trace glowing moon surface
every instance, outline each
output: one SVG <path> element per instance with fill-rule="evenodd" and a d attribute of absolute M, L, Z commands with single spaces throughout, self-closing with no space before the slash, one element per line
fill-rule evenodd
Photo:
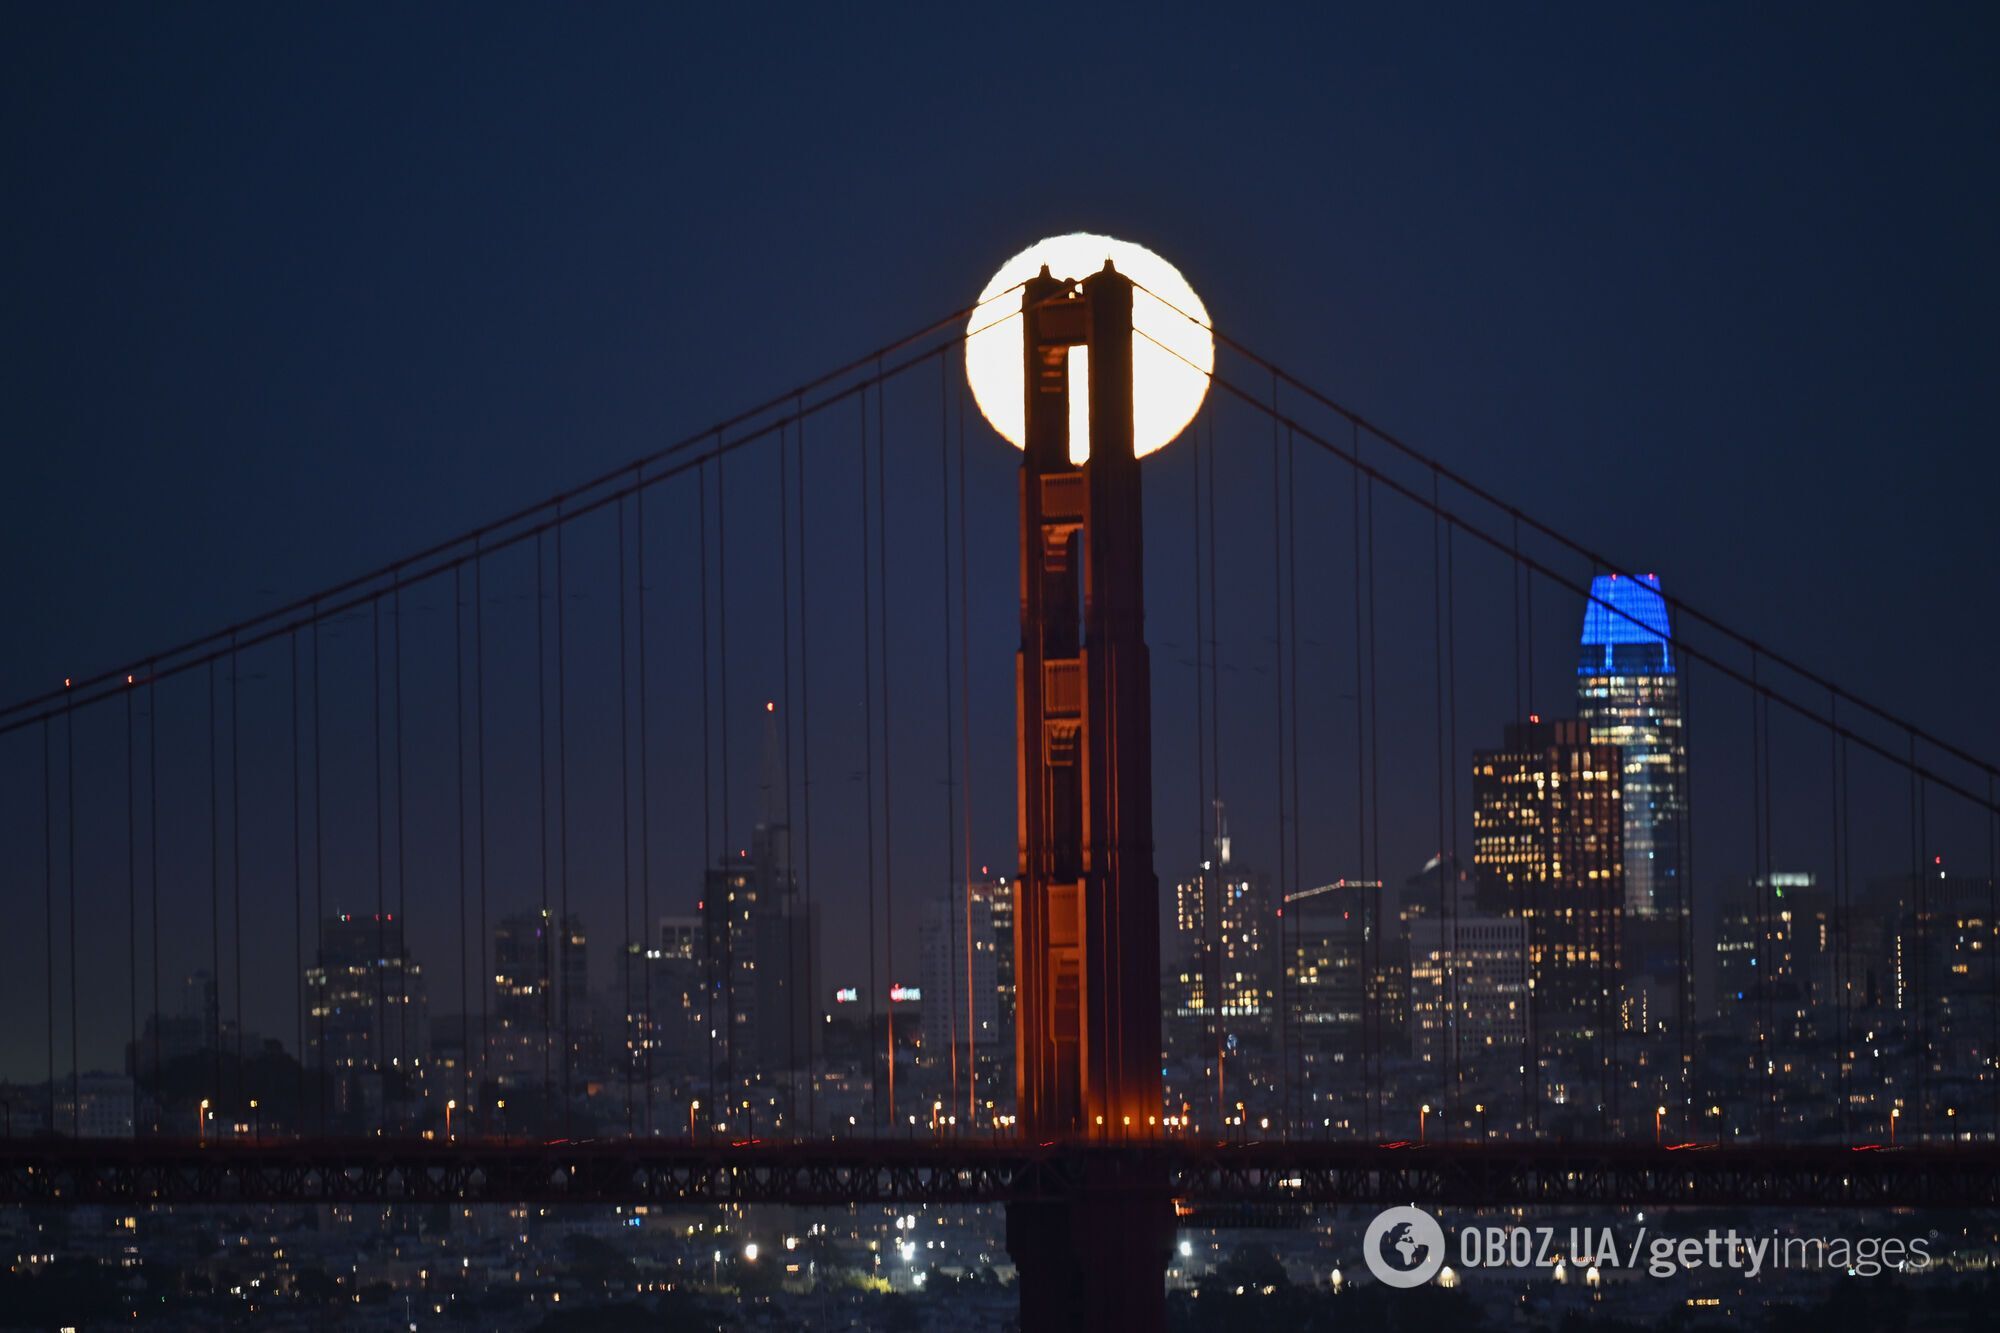
<path fill-rule="evenodd" d="M 969 321 L 965 350 L 968 381 L 980 411 L 995 430 L 1016 447 L 1024 447 L 1024 366 L 1019 284 L 1037 275 L 1045 264 L 1055 278 L 1081 280 L 1101 270 L 1107 260 L 1134 282 L 1133 317 L 1134 444 L 1137 456 L 1150 454 L 1173 440 L 1191 422 L 1203 402 L 1214 363 L 1214 343 L 1207 309 L 1179 271 L 1157 254 L 1137 244 L 1084 232 L 1044 239 L 1006 261 L 987 284 Z"/>

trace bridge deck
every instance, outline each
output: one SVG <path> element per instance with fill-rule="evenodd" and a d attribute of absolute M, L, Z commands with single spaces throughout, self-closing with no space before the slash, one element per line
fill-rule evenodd
<path fill-rule="evenodd" d="M 1940 1148 L 1434 1144 L 1429 1146 L 1340 1143 L 1166 1143 L 1142 1147 L 866 1141 L 708 1143 L 683 1140 L 457 1144 L 374 1140 L 200 1144 L 174 1141 L 12 1141 L 0 1146 L 0 1204 L 87 1205 L 310 1203 L 845 1204 L 1001 1204 L 1072 1197 L 1083 1191 L 1163 1188 L 1183 1205 L 1372 1205 L 1411 1201 L 1456 1206 L 1595 1206 L 2000 1207 L 2000 1150 L 1989 1146 Z"/>

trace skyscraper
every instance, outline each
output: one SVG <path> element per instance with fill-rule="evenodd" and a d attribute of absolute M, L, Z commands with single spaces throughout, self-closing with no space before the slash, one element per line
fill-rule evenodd
<path fill-rule="evenodd" d="M 560 1079 L 565 1012 L 569 1019 L 572 1044 L 581 1042 L 589 1024 L 587 938 L 581 918 L 573 914 L 559 922 L 548 909 L 532 908 L 503 919 L 494 930 L 494 1029 L 490 1041 L 491 1076 L 510 1086 L 550 1083 Z"/>
<path fill-rule="evenodd" d="M 1175 884 L 1176 965 L 1169 974 L 1173 979 L 1169 1013 L 1182 1028 L 1220 1025 L 1227 1031 L 1267 1037 L 1274 1013 L 1276 982 L 1280 965 L 1276 909 L 1267 877 L 1234 862 L 1223 802 L 1215 802 L 1216 830 L 1208 857 L 1193 876 Z"/>
<path fill-rule="evenodd" d="M 701 904 L 704 952 L 725 1072 L 734 1080 L 807 1068 L 817 1038 L 808 979 L 819 979 L 817 915 L 800 896 L 787 820 L 787 788 L 774 706 L 767 705 L 760 817 L 747 848 L 740 848 L 706 871 Z"/>
<path fill-rule="evenodd" d="M 967 892 L 952 888 L 925 904 L 920 929 L 921 987 L 924 998 L 923 1042 L 930 1059 L 950 1065 L 971 1055 L 989 1063 L 1001 1045 L 996 941 L 992 900 L 984 883 L 975 882 Z M 1004 1039 L 1011 1045 L 1011 1032 Z"/>
<path fill-rule="evenodd" d="M 1621 752 L 1625 912 L 1629 919 L 1672 917 L 1679 911 L 1685 848 L 1687 744 L 1681 693 L 1674 660 L 1668 611 L 1656 575 L 1631 576 L 1607 574 L 1595 577 L 1583 619 L 1577 674 L 1578 719 L 1588 727 L 1591 742 L 1618 746 Z"/>
<path fill-rule="evenodd" d="M 1550 1100 L 1564 1102 L 1577 1075 L 1588 1070 L 1594 1083 L 1605 1071 L 1608 1035 L 1615 1027 L 1623 893 L 1622 871 L 1621 752 L 1613 745 L 1594 743 L 1582 722 L 1533 720 L 1507 727 L 1503 748 L 1474 754 L 1474 870 L 1481 911 L 1525 921 L 1530 995 L 1528 1039 Z"/>
<path fill-rule="evenodd" d="M 421 967 L 408 955 L 402 922 L 393 915 L 340 914 L 324 921 L 315 962 L 304 971 L 309 1063 L 332 1073 L 333 1109 L 346 1112 L 362 1104 L 353 1078 L 395 1067 L 408 1067 L 428 1057 L 430 1044 L 426 985 Z"/>

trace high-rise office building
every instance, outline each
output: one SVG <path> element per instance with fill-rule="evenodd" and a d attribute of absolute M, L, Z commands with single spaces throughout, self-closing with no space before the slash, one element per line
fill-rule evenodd
<path fill-rule="evenodd" d="M 1591 741 L 1619 747 L 1622 785 L 1625 916 L 1634 920 L 1676 916 L 1681 909 L 1686 820 L 1687 737 L 1667 606 L 1656 575 L 1597 575 L 1583 619 L 1577 673 L 1577 717 L 1588 728 Z"/>
<path fill-rule="evenodd" d="M 949 890 L 925 904 L 920 925 L 921 988 L 923 996 L 923 1040 L 929 1059 L 948 1063 L 970 1056 L 991 1062 L 1003 1040 L 1011 1048 L 1012 1032 L 1000 1032 L 997 943 L 989 888 L 976 881 L 968 891 Z"/>
<path fill-rule="evenodd" d="M 1275 990 L 1280 965 L 1276 909 L 1268 878 L 1235 862 L 1223 802 L 1215 802 L 1216 827 L 1209 854 L 1194 875 L 1175 884 L 1175 966 L 1169 970 L 1169 1014 L 1180 1026 L 1212 1030 L 1215 1024 L 1232 1033 L 1253 1033 L 1261 1040 L 1267 1037 L 1275 1014 Z"/>
<path fill-rule="evenodd" d="M 563 1067 L 562 1038 L 567 1027 L 575 1056 L 587 1047 L 591 1012 L 588 997 L 588 939 L 581 917 L 573 914 L 559 921 L 549 909 L 531 908 L 503 919 L 494 930 L 494 1024 L 489 1040 L 490 1075 L 509 1087 L 558 1082 Z"/>
<path fill-rule="evenodd" d="M 735 1080 L 807 1068 L 820 1036 L 815 1023 L 810 985 L 819 981 L 817 912 L 800 895 L 786 814 L 788 794 L 774 706 L 767 705 L 761 809 L 749 843 L 706 872 L 701 903 L 704 951 L 712 1012 L 722 1021 L 716 1024 L 725 1072 Z"/>
<path fill-rule="evenodd" d="M 1747 896 L 1724 907 L 1717 921 L 1715 971 L 1716 1017 L 1738 1021 L 1738 1031 L 1760 1028 L 1768 1011 L 1773 1038 L 1796 1039 L 1815 1034 L 1830 1036 L 1835 1032 L 1830 1019 L 1837 1004 L 1833 903 L 1810 872 L 1778 872 L 1752 880 Z"/>
<path fill-rule="evenodd" d="M 1015 884 L 1009 876 L 988 876 L 982 867 L 982 878 L 974 880 L 974 889 L 987 897 L 993 921 L 993 937 L 996 943 L 995 962 L 995 987 L 1000 1040 L 996 1043 L 995 1056 L 1000 1066 L 1011 1067 L 1014 1053 L 1016 1000 L 1014 926 L 1016 917 Z"/>
<path fill-rule="evenodd" d="M 620 1003 L 623 1009 L 624 1053 L 632 1078 L 643 1079 L 649 1068 L 656 1079 L 685 1074 L 703 1062 L 707 1046 L 707 988 L 704 981 L 703 922 L 699 916 L 665 916 L 658 919 L 655 939 L 650 944 L 634 940 L 626 949 L 626 974 L 621 980 Z"/>
<path fill-rule="evenodd" d="M 1408 953 L 1379 881 L 1341 880 L 1285 896 L 1285 1015 L 1290 1057 L 1309 1079 L 1329 1074 L 1332 1066 L 1359 1059 L 1365 1043 L 1380 1055 L 1407 1053 Z"/>
<path fill-rule="evenodd" d="M 1476 753 L 1473 760 L 1475 896 L 1482 912 L 1525 921 L 1530 996 L 1528 1038 L 1540 1061 L 1562 1063 L 1550 1078 L 1550 1091 L 1560 1100 L 1566 1081 L 1603 1051 L 1599 1040 L 1616 1025 L 1622 908 L 1622 753 L 1616 746 L 1594 742 L 1582 721 L 1531 721 L 1508 726 L 1501 749 Z"/>
<path fill-rule="evenodd" d="M 430 1055 L 427 990 L 422 968 L 408 953 L 402 922 L 392 914 L 342 914 L 325 919 L 315 960 L 304 972 L 308 1063 L 332 1073 L 333 1109 L 345 1112 L 361 1104 L 353 1076 L 414 1067 Z"/>

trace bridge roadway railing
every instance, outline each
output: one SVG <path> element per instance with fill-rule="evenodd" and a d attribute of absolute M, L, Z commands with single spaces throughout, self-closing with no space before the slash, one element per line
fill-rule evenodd
<path fill-rule="evenodd" d="M 43 1139 L 0 1142 L 0 1205 L 57 1205 L 418 1203 L 916 1205 L 1002 1204 L 1068 1198 L 1086 1191 L 1164 1188 L 1183 1207 L 1384 1205 L 1401 1201 L 1456 1206 L 1790 1206 L 1804 1208 L 2000 1208 L 2000 1149 L 1990 1146 L 1910 1147 L 1525 1144 L 1205 1143 L 1176 1141 L 1144 1146 L 842 1140 L 823 1142 L 580 1141 L 443 1143 L 402 1140 L 197 1142 Z"/>

